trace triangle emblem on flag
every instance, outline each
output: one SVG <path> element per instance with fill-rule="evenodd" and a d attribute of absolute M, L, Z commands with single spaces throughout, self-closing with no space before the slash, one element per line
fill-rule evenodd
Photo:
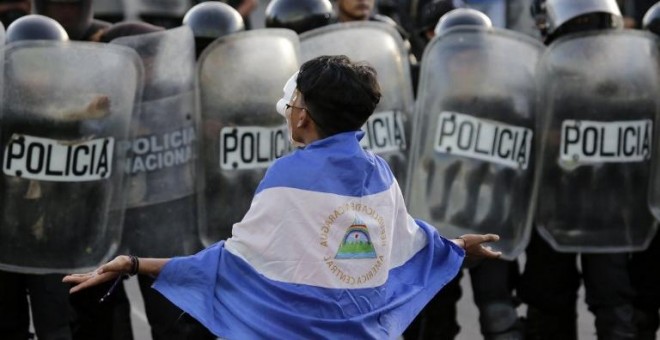
<path fill-rule="evenodd" d="M 347 230 L 336 254 L 335 259 L 369 259 L 376 258 L 377 256 L 375 249 L 371 241 L 369 231 L 365 223 L 363 222 L 356 216 L 352 225 Z"/>

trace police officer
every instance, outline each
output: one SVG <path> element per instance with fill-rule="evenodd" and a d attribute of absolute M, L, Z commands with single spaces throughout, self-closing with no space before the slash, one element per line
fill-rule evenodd
<path fill-rule="evenodd" d="M 628 272 L 628 254 L 624 252 L 613 253 L 602 250 L 598 253 L 580 253 L 582 273 L 578 272 L 576 261 L 578 254 L 566 251 L 562 252 L 555 250 L 556 244 L 550 245 L 547 236 L 550 227 L 562 224 L 569 227 L 591 221 L 588 225 L 599 230 L 593 234 L 592 246 L 597 242 L 596 238 L 606 238 L 605 229 L 610 221 L 583 218 L 581 211 L 587 213 L 588 202 L 598 201 L 597 193 L 589 188 L 599 186 L 589 181 L 597 181 L 596 174 L 587 173 L 589 168 L 575 169 L 571 175 L 557 175 L 557 158 L 540 153 L 539 157 L 549 157 L 536 181 L 542 181 L 538 193 L 536 223 L 526 253 L 527 260 L 521 279 L 519 295 L 528 306 L 526 327 L 527 339 L 577 339 L 576 312 L 577 292 L 582 278 L 585 285 L 586 301 L 590 310 L 595 316 L 595 327 L 599 339 L 633 339 L 635 334 L 632 303 L 633 291 Z M 577 1 L 548 0 L 535 3 L 533 9 L 547 45 L 554 43 L 557 48 L 574 33 L 622 28 L 621 14 L 614 0 Z M 586 103 L 593 94 L 586 91 L 571 94 L 572 97 L 561 100 L 566 104 L 572 99 Z M 569 192 L 578 183 L 569 181 L 579 181 L 586 186 L 565 197 L 557 197 L 563 192 Z M 546 151 L 559 149 L 555 143 L 559 137 L 547 139 Z M 591 214 L 605 214 L 606 207 L 598 206 Z M 575 110 L 574 116 L 589 111 L 588 106 Z M 649 220 L 644 217 L 634 221 L 641 226 Z M 539 90 L 552 101 L 557 99 L 548 95 L 549 90 Z M 567 238 L 585 234 L 584 232 L 567 234 Z M 554 223 L 547 220 L 574 217 Z M 573 105 L 561 111 L 568 117 L 569 112 Z M 553 106 L 547 105 L 539 110 L 551 110 Z M 545 125 L 550 118 L 547 114 L 542 120 Z M 628 204 L 620 200 L 615 206 Z M 617 225 L 611 227 L 623 229 L 624 225 Z M 618 193 L 611 193 L 618 198 L 623 199 Z M 611 195 L 602 191 L 601 196 Z M 585 176 L 576 179 L 579 173 Z M 554 76 L 562 76 L 557 71 Z M 634 211 L 625 214 L 638 214 Z M 603 116 L 608 113 L 597 112 Z M 553 52 L 551 47 L 546 53 Z M 580 212 L 572 213 L 577 208 Z M 642 206 L 640 214 L 644 214 Z M 541 227 L 545 234 L 541 235 Z"/>
<path fill-rule="evenodd" d="M 70 324 L 73 320 L 73 312 L 69 304 L 68 293 L 68 286 L 61 282 L 63 275 L 57 274 L 24 274 L 16 272 L 0 271 L 0 333 L 3 339 L 14 340 L 23 340 L 31 337 L 29 330 L 31 312 L 36 335 L 40 339 L 54 339 L 61 340 L 72 339 Z M 68 41 L 68 37 L 64 29 L 55 21 L 49 18 L 38 15 L 28 15 L 16 20 L 8 27 L 6 38 L 7 43 L 29 40 L 41 40 Z M 20 228 L 30 228 L 41 215 L 37 203 L 26 194 L 30 191 L 29 187 L 14 198 L 23 197 L 20 209 L 24 212 L 24 220 L 18 222 Z"/>
<path fill-rule="evenodd" d="M 104 299 L 103 303 L 98 302 L 110 289 L 113 283 L 106 283 L 79 295 L 70 295 L 70 301 L 76 313 L 75 321 L 72 326 L 73 338 L 82 340 L 92 338 L 96 339 L 129 340 L 133 338 L 130 316 L 130 303 L 123 285 L 118 285 L 112 295 Z M 107 40 L 104 35 L 113 25 L 93 18 L 92 0 L 59 1 L 55 0 L 34 0 L 34 10 L 61 23 L 71 39 L 81 41 L 100 41 Z M 115 27 L 111 34 L 116 34 L 117 30 L 121 30 L 122 24 L 118 24 L 119 28 Z"/>
<path fill-rule="evenodd" d="M 183 25 L 187 25 L 192 31 L 195 38 L 196 54 L 196 58 L 199 58 L 203 50 L 216 39 L 225 35 L 245 30 L 245 26 L 240 13 L 230 6 L 220 2 L 210 1 L 201 3 L 192 7 L 185 15 L 183 19 Z"/>
<path fill-rule="evenodd" d="M 132 253 L 142 256 L 164 257 L 190 254 L 202 248 L 197 234 L 197 208 L 194 156 L 196 145 L 195 119 L 193 115 L 194 99 L 194 43 L 192 31 L 186 26 L 165 30 L 159 27 L 148 33 L 148 27 L 143 26 L 140 30 L 124 31 L 125 36 L 115 36 L 110 44 L 130 47 L 140 55 L 145 72 L 140 114 L 132 122 L 134 134 L 129 148 L 126 172 L 128 180 L 122 244 Z M 196 339 L 213 339 L 212 334 L 153 289 L 154 278 L 147 275 L 137 276 L 153 340 Z"/>
<path fill-rule="evenodd" d="M 327 0 L 272 0 L 269 4 L 265 12 L 265 26 L 268 28 L 285 28 L 290 29 L 299 34 L 317 28 L 330 24 L 332 22 L 334 13 L 332 8 L 332 4 Z"/>
<path fill-rule="evenodd" d="M 655 339 L 656 333 L 660 327 L 660 317 L 659 313 L 660 307 L 660 271 L 658 268 L 658 259 L 660 259 L 660 232 L 655 235 L 648 248 L 644 251 L 633 253 L 631 261 L 631 280 L 636 292 L 634 301 L 635 311 L 635 323 L 637 330 L 637 340 L 648 340 Z M 649 8 L 642 20 L 642 28 L 660 36 L 660 1 Z M 651 186 L 652 190 L 651 197 L 653 197 L 650 204 L 657 218 L 658 204 L 657 198 L 660 193 L 656 189 L 658 185 L 656 177 L 656 183 Z M 654 159 L 657 165 L 658 159 Z"/>
<path fill-rule="evenodd" d="M 430 81 L 421 80 L 419 103 L 430 105 L 426 98 L 440 97 L 438 106 L 431 106 L 437 111 L 458 112 L 468 114 L 472 117 L 498 120 L 513 119 L 517 113 L 506 96 L 480 94 L 476 85 L 490 79 L 478 78 L 482 74 L 489 74 L 486 70 L 489 61 L 486 56 L 489 52 L 482 42 L 489 38 L 487 34 L 479 35 L 475 32 L 487 32 L 493 27 L 490 20 L 485 14 L 472 9 L 460 8 L 450 11 L 440 18 L 430 35 L 439 36 L 429 47 L 429 57 L 443 56 L 442 63 L 447 65 L 446 72 L 439 71 L 435 76 L 441 75 L 447 79 L 444 87 L 434 88 L 428 85 Z M 482 203 L 473 194 L 497 190 L 491 182 L 505 181 L 514 169 L 492 167 L 487 163 L 478 163 L 449 154 L 435 161 L 435 172 L 428 177 L 442 178 L 443 187 L 433 186 L 432 181 L 426 184 L 438 190 L 420 195 L 427 198 L 428 193 L 438 197 L 449 197 L 446 201 L 436 198 L 432 199 L 436 205 L 429 207 L 431 216 L 436 215 L 438 220 L 433 222 L 442 230 L 443 226 L 474 227 L 480 225 L 470 220 L 477 212 L 470 213 L 469 205 Z M 485 339 L 523 339 L 522 325 L 516 311 L 518 304 L 513 293 L 519 274 L 517 261 L 498 260 L 486 260 L 469 268 L 475 304 L 478 308 L 481 331 Z M 463 273 L 459 273 L 455 279 L 432 299 L 405 333 L 406 339 L 454 339 L 460 330 L 456 318 L 457 314 L 456 305 L 461 296 L 460 281 Z M 501 193 L 502 200 L 513 201 L 529 196 L 531 192 L 531 172 L 521 171 L 514 186 L 524 187 L 524 182 L 530 182 L 526 191 Z M 511 215 L 494 218 L 488 228 L 496 228 L 500 219 L 508 221 L 506 229 L 514 229 L 524 218 Z M 419 209 L 419 186 L 414 185 L 408 188 L 411 192 L 411 209 Z M 500 209 L 496 205 L 489 207 L 489 200 L 485 200 L 479 214 L 486 220 L 493 210 L 509 210 L 509 208 Z M 428 70 L 428 65 L 441 69 L 437 58 L 423 61 L 423 70 Z M 459 198 L 451 199 L 453 193 L 463 193 L 465 203 Z M 420 162 L 433 168 L 431 156 Z M 506 36 L 489 44 L 494 46 Z M 421 106 L 423 111 L 432 110 L 427 106 Z M 430 53 L 443 50 L 444 54 Z M 465 188 L 454 191 L 447 188 Z M 444 40 L 455 43 L 441 44 Z M 427 125 L 433 125 L 430 117 Z M 459 45 L 460 41 L 466 42 L 464 46 Z M 534 81 L 526 78 L 528 84 Z M 506 67 L 498 64 L 494 67 Z M 452 39 L 456 35 L 461 37 Z M 475 190 L 468 188 L 482 188 Z"/>

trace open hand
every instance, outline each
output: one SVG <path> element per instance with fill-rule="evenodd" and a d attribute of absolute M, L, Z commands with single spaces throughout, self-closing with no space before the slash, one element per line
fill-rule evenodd
<path fill-rule="evenodd" d="M 467 257 L 471 259 L 483 259 L 490 258 L 495 259 L 500 257 L 503 253 L 494 251 L 488 246 L 482 246 L 485 243 L 495 242 L 499 240 L 499 236 L 494 234 L 467 234 L 460 236 L 457 240 L 461 246 L 460 241 L 464 241 L 462 246 L 465 251 Z"/>
<path fill-rule="evenodd" d="M 74 293 L 87 288 L 106 282 L 118 277 L 118 276 L 128 272 L 131 268 L 131 261 L 129 257 L 125 256 L 117 256 L 116 258 L 91 272 L 83 274 L 73 274 L 65 276 L 62 281 L 66 283 L 70 283 L 75 285 L 70 289 L 70 293 Z"/>

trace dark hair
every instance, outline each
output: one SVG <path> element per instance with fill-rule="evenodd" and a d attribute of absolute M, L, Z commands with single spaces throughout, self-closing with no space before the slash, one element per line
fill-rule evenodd
<path fill-rule="evenodd" d="M 422 7 L 420 19 L 420 23 L 419 27 L 421 31 L 425 31 L 430 29 L 434 29 L 441 17 L 445 14 L 456 8 L 454 1 L 450 0 L 434 0 L 434 1 L 427 3 Z"/>
<path fill-rule="evenodd" d="M 303 96 L 310 115 L 316 124 L 322 137 L 330 136 L 338 133 L 359 130 L 374 111 L 380 100 L 381 96 L 380 87 L 378 83 L 376 70 L 365 62 L 354 63 L 347 57 L 343 55 L 337 56 L 321 56 L 308 61 L 301 66 L 297 81 L 297 88 Z"/>

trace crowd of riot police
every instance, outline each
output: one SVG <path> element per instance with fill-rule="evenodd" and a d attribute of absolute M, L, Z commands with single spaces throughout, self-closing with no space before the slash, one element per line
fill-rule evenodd
<path fill-rule="evenodd" d="M 109 284 L 70 296 L 60 278 L 66 273 L 90 269 L 120 252 L 149 257 L 186 256 L 227 237 L 250 206 L 252 195 L 270 163 L 292 150 L 285 125 L 274 109 L 283 85 L 304 61 L 326 54 L 342 54 L 371 63 L 377 70 L 384 97 L 364 128 L 363 146 L 387 160 L 403 189 L 411 215 L 433 223 L 444 237 L 457 237 L 466 233 L 498 233 L 502 239 L 492 247 L 504 253 L 502 260 L 488 260 L 468 268 L 484 339 L 577 339 L 577 288 L 584 282 L 588 307 L 595 317 L 595 331 L 599 339 L 655 339 L 660 323 L 660 248 L 656 219 L 660 217 L 660 176 L 655 128 L 660 112 L 660 5 L 633 1 L 645 15 L 635 30 L 620 14 L 629 8 L 611 0 L 413 1 L 271 0 L 265 9 L 266 28 L 252 29 L 248 17 L 258 4 L 253 0 L 221 2 L 139 1 L 129 16 L 119 1 L 1 0 L 0 19 L 4 23 L 1 78 L 0 137 L 3 164 L 0 185 L 0 339 L 29 339 L 30 314 L 38 339 L 132 339 L 128 300 L 121 284 L 103 303 Z M 150 288 L 154 277 L 138 277 L 154 339 L 205 339 L 213 336 Z M 455 316 L 462 274 L 436 296 L 404 334 L 405 339 L 454 339 L 460 329 Z M 527 304 L 527 315 L 517 315 L 520 303 Z M 524 253 L 524 269 L 517 262 Z"/>

